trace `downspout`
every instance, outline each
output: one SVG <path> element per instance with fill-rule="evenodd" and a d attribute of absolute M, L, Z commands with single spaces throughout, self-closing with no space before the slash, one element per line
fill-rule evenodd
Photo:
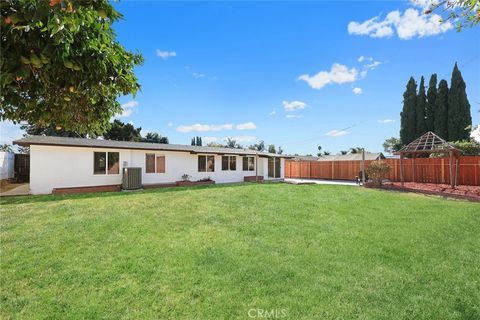
<path fill-rule="evenodd" d="M 258 182 L 258 153 L 256 153 L 255 158 L 255 172 L 256 176 L 255 177 L 255 181 Z"/>

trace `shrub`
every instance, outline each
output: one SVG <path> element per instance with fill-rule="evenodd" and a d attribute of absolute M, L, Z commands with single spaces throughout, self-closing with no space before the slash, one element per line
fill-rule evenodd
<path fill-rule="evenodd" d="M 369 166 L 366 171 L 368 175 L 372 180 L 375 186 L 381 186 L 382 182 L 382 180 L 387 173 L 389 172 L 390 168 L 390 167 L 387 163 L 380 161 L 375 161 L 377 162 L 372 162 Z"/>

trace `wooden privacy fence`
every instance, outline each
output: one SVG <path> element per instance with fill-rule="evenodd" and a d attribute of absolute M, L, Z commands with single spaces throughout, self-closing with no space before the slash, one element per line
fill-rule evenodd
<path fill-rule="evenodd" d="M 362 161 L 305 161 L 287 160 L 285 163 L 285 178 L 349 180 L 354 180 L 361 170 Z M 409 158 L 404 160 L 404 182 L 413 182 L 413 172 L 415 171 L 415 182 L 434 183 L 443 183 L 448 184 L 450 180 L 449 158 L 419 158 L 413 159 Z M 459 158 L 458 165 L 458 169 L 454 164 L 454 170 L 458 170 L 457 184 L 480 186 L 480 156 L 464 156 Z M 400 181 L 400 163 L 399 159 L 384 159 L 383 161 L 390 165 L 390 172 L 384 177 L 392 181 Z M 366 169 L 373 160 L 365 161 L 365 167 Z"/>

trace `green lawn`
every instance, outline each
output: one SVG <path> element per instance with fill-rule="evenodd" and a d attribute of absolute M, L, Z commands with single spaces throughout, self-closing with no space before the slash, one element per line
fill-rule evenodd
<path fill-rule="evenodd" d="M 139 319 L 143 318 L 248 319 L 248 313 L 258 316 L 258 310 L 276 310 L 278 318 L 292 319 L 480 319 L 480 204 L 412 194 L 379 191 L 345 186 L 295 185 L 267 183 L 153 190 L 144 192 L 64 196 L 38 196 L 1 199 L 1 265 L 0 318 L 47 318 L 54 319 L 77 318 Z"/>

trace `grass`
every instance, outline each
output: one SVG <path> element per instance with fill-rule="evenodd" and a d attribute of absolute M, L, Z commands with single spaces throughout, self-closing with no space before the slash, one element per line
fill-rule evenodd
<path fill-rule="evenodd" d="M 417 195 L 340 186 L 270 184 L 266 183 L 152 190 L 146 192 L 64 196 L 38 196 L 1 199 L 1 234 L 0 315 L 1 319 L 62 318 L 138 319 L 143 318 L 249 319 L 248 312 L 257 317 L 259 310 L 277 310 L 277 316 L 292 319 L 480 319 L 480 204 Z"/>

